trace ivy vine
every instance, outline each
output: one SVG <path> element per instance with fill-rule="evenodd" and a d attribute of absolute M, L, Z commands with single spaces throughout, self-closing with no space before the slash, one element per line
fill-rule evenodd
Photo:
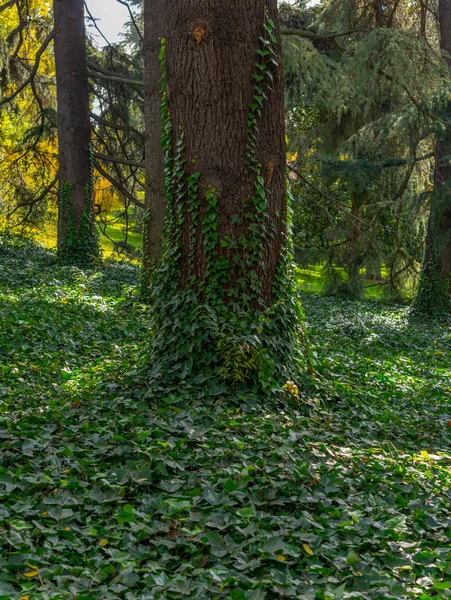
<path fill-rule="evenodd" d="M 274 278 L 273 298 L 269 309 L 262 301 L 263 258 L 265 241 L 272 233 L 267 204 L 268 192 L 258 154 L 259 123 L 277 63 L 275 23 L 267 14 L 253 65 L 253 96 L 248 113 L 244 172 L 246 180 L 240 213 L 235 217 L 243 226 L 236 240 L 229 234 L 221 238 L 219 234 L 219 206 L 217 190 L 210 186 L 202 195 L 199 184 L 201 173 L 197 171 L 188 176 L 186 172 L 183 130 L 174 131 L 170 110 L 166 78 L 166 39 L 162 40 L 160 59 L 162 73 L 161 86 L 162 145 L 165 156 L 165 192 L 167 203 L 162 261 L 153 274 L 151 293 L 151 311 L 153 338 L 146 354 L 146 375 L 153 392 L 157 389 L 172 394 L 196 385 L 212 393 L 224 393 L 228 390 L 257 390 L 269 393 L 279 392 L 286 383 L 305 370 L 306 363 L 301 335 L 302 308 L 296 295 L 292 264 L 291 227 L 287 224 L 281 263 Z M 188 263 L 189 280 L 181 282 L 182 263 L 186 259 Z M 200 245 L 205 264 L 198 270 L 196 260 Z M 188 227 L 188 247 L 183 249 L 182 232 Z M 230 281 L 230 272 L 239 273 L 239 278 Z"/>
<path fill-rule="evenodd" d="M 428 317 L 437 318 L 448 317 L 451 313 L 451 274 L 444 274 L 443 258 L 447 248 L 451 245 L 451 232 L 442 232 L 441 227 L 445 214 L 449 209 L 449 198 L 451 182 L 447 182 L 433 192 L 431 199 L 431 209 L 428 236 L 429 240 L 426 257 L 421 272 L 419 289 L 413 305 L 412 316 L 421 318 Z"/>
<path fill-rule="evenodd" d="M 95 226 L 94 213 L 94 162 L 92 149 L 90 146 L 89 151 L 90 172 L 89 181 L 84 190 L 84 208 L 77 227 L 75 212 L 72 200 L 72 185 L 69 181 L 60 183 L 59 210 L 60 227 L 63 233 L 59 243 L 58 253 L 63 263 L 78 266 L 87 266 L 100 256 L 99 236 Z"/>

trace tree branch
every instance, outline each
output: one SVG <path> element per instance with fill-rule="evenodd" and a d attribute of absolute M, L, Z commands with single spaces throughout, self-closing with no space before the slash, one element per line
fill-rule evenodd
<path fill-rule="evenodd" d="M 134 133 L 143 139 L 145 138 L 144 134 L 138 130 L 133 127 L 122 125 L 112 123 L 104 119 L 92 112 L 91 113 L 91 118 L 98 122 L 106 127 L 118 130 L 126 131 Z"/>
<path fill-rule="evenodd" d="M 140 201 L 136 198 L 118 181 L 106 171 L 103 168 L 97 161 L 94 161 L 94 165 L 97 171 L 108 181 L 121 193 L 133 203 L 137 206 L 143 209 L 144 207 L 144 203 Z"/>
<path fill-rule="evenodd" d="M 28 78 L 10 95 L 0 100 L 0 106 L 6 104 L 10 102 L 15 98 L 33 81 L 39 69 L 40 63 L 42 56 L 53 39 L 54 37 L 54 30 L 52 30 L 45 39 L 43 43 L 36 54 L 35 61 L 32 69 Z"/>
<path fill-rule="evenodd" d="M 19 225 L 24 223 L 28 218 L 34 205 L 44 200 L 47 195 L 55 185 L 58 180 L 58 172 L 55 177 L 51 182 L 51 183 L 47 185 L 38 197 L 34 198 L 27 202 L 20 203 L 13 208 L 8 214 L 8 219 L 12 217 L 16 211 L 22 208 L 26 207 L 30 208 L 27 214 L 24 218 Z"/>
<path fill-rule="evenodd" d="M 144 83 L 136 80 L 122 78 L 116 75 L 109 75 L 98 72 L 94 72 L 89 69 L 88 74 L 91 78 L 96 79 L 110 81 L 117 83 L 121 83 L 127 85 L 144 87 Z"/>
<path fill-rule="evenodd" d="M 336 33 L 331 33 L 321 34 L 312 32 L 308 30 L 304 30 L 289 28 L 281 28 L 281 35 L 293 35 L 305 38 L 321 41 L 332 41 L 339 37 L 343 37 L 357 33 L 366 33 L 371 30 L 365 29 L 357 29 L 349 30 L 344 32 Z"/>
<path fill-rule="evenodd" d="M 142 33 L 137 24 L 132 11 L 128 3 L 123 0 L 117 0 L 117 3 L 118 2 L 126 7 L 128 11 L 133 25 L 142 43 L 143 45 L 144 43 L 144 38 Z"/>
<path fill-rule="evenodd" d="M 118 80 L 119 83 L 126 83 L 130 85 L 136 85 L 140 87 L 144 87 L 144 81 L 136 80 L 131 79 L 122 77 L 113 71 L 111 71 L 91 61 L 88 61 L 88 67 L 89 69 L 105 76 L 109 78 L 113 78 L 113 80 Z M 92 76 L 101 78 L 97 74 Z"/>
<path fill-rule="evenodd" d="M 0 5 L 0 13 L 9 8 L 17 4 L 18 0 L 10 0 L 8 1 L 2 5 Z"/>
<path fill-rule="evenodd" d="M 145 163 L 116 157 L 110 155 L 106 155 L 99 153 L 94 153 L 94 157 L 100 160 L 107 162 L 111 162 L 125 165 L 132 166 L 144 169 L 145 167 Z"/>

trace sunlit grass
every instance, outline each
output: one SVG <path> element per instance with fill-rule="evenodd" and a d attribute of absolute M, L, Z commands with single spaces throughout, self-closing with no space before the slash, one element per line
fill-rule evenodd
<path fill-rule="evenodd" d="M 114 252 L 114 242 L 126 241 L 137 249 L 142 248 L 142 234 L 129 231 L 126 235 L 126 228 L 125 224 L 119 221 L 114 222 L 110 221 L 106 227 L 103 225 L 97 227 L 100 234 L 100 245 L 104 259 L 112 256 Z M 45 227 L 38 231 L 33 236 L 35 240 L 46 248 L 52 249 L 56 247 L 57 243 L 57 235 L 56 226 L 49 223 Z"/>
<path fill-rule="evenodd" d="M 311 265 L 307 267 L 301 266 L 296 270 L 297 282 L 300 290 L 308 293 L 323 294 L 325 286 L 325 282 L 324 265 L 320 264 L 316 265 Z M 365 279 L 365 289 L 364 298 L 367 300 L 386 300 L 387 286 L 382 283 Z M 347 278 L 345 269 L 337 268 L 337 271 L 345 282 Z M 405 294 L 407 300 L 413 295 L 413 289 L 408 289 Z M 385 278 L 388 272 L 383 267 L 381 275 Z M 365 273 L 363 269 L 362 273 L 363 277 Z"/>

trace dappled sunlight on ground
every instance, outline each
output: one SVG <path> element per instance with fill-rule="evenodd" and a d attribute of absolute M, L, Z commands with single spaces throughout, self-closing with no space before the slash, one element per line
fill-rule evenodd
<path fill-rule="evenodd" d="M 139 304 L 134 289 L 138 277 L 136 266 L 112 263 L 91 272 L 59 267 L 45 250 L 0 248 L 0 598 L 113 600 L 198 598 L 331 600 L 339 597 L 364 600 L 448 598 L 451 587 L 451 476 L 450 327 L 410 326 L 406 308 L 302 295 L 319 378 L 302 380 L 299 403 L 280 397 L 280 402 L 257 398 L 207 398 L 201 389 L 187 402 L 172 396 L 155 400 L 138 380 L 138 355 L 149 336 L 145 307 Z"/>

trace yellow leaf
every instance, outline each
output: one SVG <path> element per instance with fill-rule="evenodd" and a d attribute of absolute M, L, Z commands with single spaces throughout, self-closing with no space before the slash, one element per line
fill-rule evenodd
<path fill-rule="evenodd" d="M 313 550 L 307 544 L 303 544 L 303 547 L 305 551 L 308 555 L 313 556 L 314 554 Z"/>
<path fill-rule="evenodd" d="M 44 516 L 47 516 L 49 514 L 47 513 L 49 512 L 45 511 L 41 513 L 43 517 Z"/>
<path fill-rule="evenodd" d="M 100 539 L 99 545 L 102 547 L 104 547 L 109 544 L 109 540 L 107 539 L 102 539 L 101 541 Z"/>
<path fill-rule="evenodd" d="M 421 457 L 425 458 L 429 458 L 429 454 L 428 451 L 421 451 L 420 454 Z"/>
<path fill-rule="evenodd" d="M 278 560 L 284 562 L 286 559 L 284 555 L 278 554 L 277 557 Z"/>
<path fill-rule="evenodd" d="M 400 569 L 401 570 L 412 570 L 412 567 L 409 565 L 403 565 L 405 566 L 401 566 Z"/>
<path fill-rule="evenodd" d="M 24 595 L 26 596 L 23 596 L 22 595 L 21 600 L 29 600 L 30 598 L 30 596 L 28 595 Z"/>
<path fill-rule="evenodd" d="M 30 578 L 34 577 L 38 575 L 38 571 L 32 571 L 24 573 L 24 576 Z"/>
<path fill-rule="evenodd" d="M 65 531 L 69 531 L 72 529 L 70 527 L 66 527 L 65 530 Z"/>

